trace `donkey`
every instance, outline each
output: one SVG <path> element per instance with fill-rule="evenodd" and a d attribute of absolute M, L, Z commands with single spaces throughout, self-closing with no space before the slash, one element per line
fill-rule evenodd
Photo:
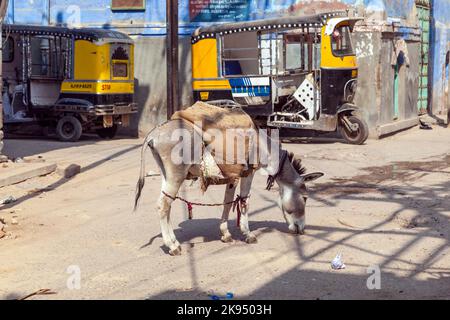
<path fill-rule="evenodd" d="M 172 133 L 176 130 L 184 130 L 183 140 L 187 139 L 193 149 L 202 147 L 197 144 L 203 144 L 202 134 L 195 129 L 193 124 L 181 119 L 168 121 L 152 130 L 145 139 L 141 151 L 141 165 L 140 174 L 136 189 L 135 204 L 136 210 L 145 181 L 145 154 L 148 146 L 161 172 L 162 180 L 161 192 L 158 201 L 158 209 L 162 236 L 164 244 L 168 247 L 171 255 L 181 255 L 181 247 L 173 231 L 170 219 L 171 203 L 175 200 L 182 183 L 186 180 L 200 177 L 201 169 L 198 163 L 187 163 L 177 164 L 172 161 L 172 155 L 179 141 L 172 138 Z M 259 143 L 258 148 L 259 153 L 268 157 L 267 163 L 259 166 L 269 174 L 267 187 L 269 191 L 275 181 L 279 187 L 279 205 L 289 228 L 290 232 L 303 235 L 305 227 L 306 184 L 324 175 L 320 172 L 305 174 L 305 169 L 301 164 L 300 160 L 295 158 L 293 154 L 282 149 L 278 142 L 274 151 L 265 143 Z M 229 182 L 226 187 L 224 199 L 224 204 L 220 225 L 221 241 L 226 242 L 232 241 L 232 237 L 228 229 L 228 219 L 237 186 L 236 182 Z M 248 221 L 248 202 L 244 201 L 242 207 L 240 218 L 239 227 L 247 243 L 253 243 L 257 241 L 256 236 L 250 231 Z M 248 199 L 254 175 L 258 167 L 240 178 L 240 188 L 239 193 L 240 199 Z"/>

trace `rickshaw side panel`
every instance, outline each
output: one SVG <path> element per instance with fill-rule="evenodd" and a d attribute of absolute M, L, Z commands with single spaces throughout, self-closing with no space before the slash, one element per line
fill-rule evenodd
<path fill-rule="evenodd" d="M 97 45 L 89 41 L 83 40 L 76 40 L 74 44 L 74 80 L 109 80 L 111 75 L 110 64 L 110 48 L 109 44 Z"/>
<path fill-rule="evenodd" d="M 219 77 L 218 66 L 218 57 L 217 40 L 214 38 L 207 39 L 203 39 L 192 44 L 192 75 L 194 80 L 199 79 L 214 79 Z"/>

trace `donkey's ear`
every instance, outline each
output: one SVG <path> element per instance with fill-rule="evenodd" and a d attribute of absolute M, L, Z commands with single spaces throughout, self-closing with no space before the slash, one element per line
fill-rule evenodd
<path fill-rule="evenodd" d="M 318 172 L 314 172 L 316 173 L 310 173 L 302 176 L 303 180 L 305 183 L 313 181 L 325 175 L 323 174 L 325 173 Z"/>

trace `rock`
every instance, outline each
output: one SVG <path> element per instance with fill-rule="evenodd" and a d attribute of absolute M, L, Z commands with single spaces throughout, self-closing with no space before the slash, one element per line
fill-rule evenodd
<path fill-rule="evenodd" d="M 32 157 L 24 157 L 23 160 L 25 163 L 40 163 L 45 162 L 45 159 L 41 156 L 34 156 Z"/>
<path fill-rule="evenodd" d="M 146 177 L 159 176 L 160 176 L 160 173 L 152 170 L 151 170 L 147 172 Z"/>
<path fill-rule="evenodd" d="M 59 175 L 65 178 L 70 178 L 80 173 L 81 171 L 81 166 L 77 164 L 70 164 L 70 165 L 62 167 L 58 167 L 56 171 L 58 175 Z"/>
<path fill-rule="evenodd" d="M 4 205 L 12 203 L 17 201 L 18 200 L 14 197 L 12 196 L 8 196 L 10 197 L 0 200 L 0 204 L 4 204 Z"/>
<path fill-rule="evenodd" d="M 8 162 L 8 158 L 6 156 L 2 155 L 0 155 L 0 163 L 7 163 Z"/>
<path fill-rule="evenodd" d="M 4 220 L 1 217 L 0 220 L 0 239 L 4 237 L 6 234 L 7 233 L 3 231 L 5 224 Z"/>
<path fill-rule="evenodd" d="M 16 218 L 12 218 L 11 220 L 11 224 L 14 225 L 18 225 L 19 223 L 17 219 Z"/>

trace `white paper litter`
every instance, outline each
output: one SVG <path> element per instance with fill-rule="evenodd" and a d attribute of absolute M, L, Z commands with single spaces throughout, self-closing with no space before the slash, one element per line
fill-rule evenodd
<path fill-rule="evenodd" d="M 345 269 L 346 266 L 345 265 L 342 260 L 342 254 L 340 253 L 338 254 L 337 254 L 335 258 L 332 260 L 331 265 L 332 269 L 336 270 Z"/>

